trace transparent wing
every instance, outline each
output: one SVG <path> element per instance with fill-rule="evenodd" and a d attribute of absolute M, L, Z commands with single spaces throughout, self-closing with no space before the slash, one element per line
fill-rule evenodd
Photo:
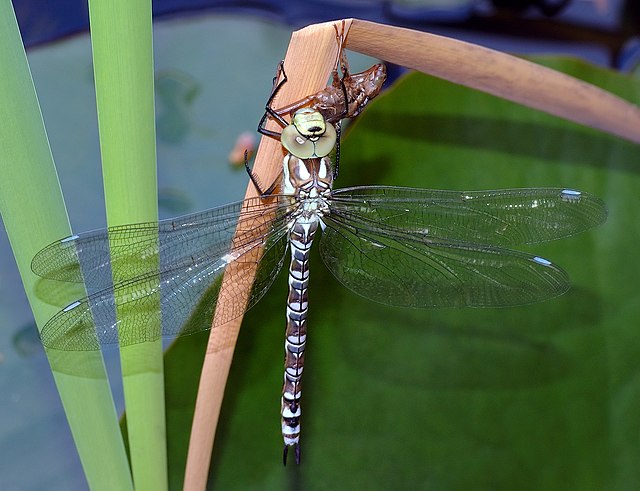
<path fill-rule="evenodd" d="M 233 319 L 256 303 L 273 282 L 282 265 L 286 249 L 286 234 L 292 206 L 290 196 L 273 196 L 266 202 L 259 198 L 236 203 L 174 220 L 156 223 L 159 247 L 153 247 L 150 229 L 154 224 L 129 225 L 91 233 L 54 243 L 36 256 L 33 268 L 44 276 L 75 281 L 87 271 L 95 284 L 106 281 L 105 272 L 113 267 L 127 274 L 126 259 L 137 264 L 133 269 L 139 275 L 108 286 L 70 305 L 55 316 L 46 324 L 41 334 L 44 346 L 61 350 L 97 350 L 101 345 L 115 343 L 128 345 L 157 339 L 161 336 L 184 335 L 210 328 L 223 273 L 231 263 L 229 285 L 240 285 L 246 283 L 252 265 L 259 264 L 254 283 L 247 302 L 224 302 L 225 310 L 219 313 L 217 325 Z M 123 239 L 113 261 L 104 255 L 114 234 Z M 43 266 L 43 257 L 58 258 L 56 250 L 63 256 L 58 268 Z M 76 240 L 82 252 L 74 254 L 71 246 Z M 142 240 L 131 239 L 131 247 L 126 247 L 126 234 Z M 144 254 L 149 254 L 155 258 L 148 261 Z M 119 307 L 117 319 L 115 313 L 116 303 Z"/>
<path fill-rule="evenodd" d="M 443 239 L 436 239 L 371 225 L 364 222 L 354 225 L 346 220 L 342 214 L 331 214 L 323 219 L 326 225 L 321 241 L 321 254 L 325 263 L 339 281 L 354 292 L 372 300 L 388 305 L 420 308 L 465 306 L 478 307 L 526 304 L 544 300 L 564 293 L 569 287 L 569 278 L 562 269 L 541 258 L 523 253 L 486 245 Z"/>
<path fill-rule="evenodd" d="M 478 244 L 506 246 L 542 242 L 569 236 L 603 223 L 607 214 L 604 203 L 598 198 L 589 194 L 567 189 L 551 188 L 511 189 L 488 191 L 449 191 L 377 186 L 367 186 L 333 190 L 330 207 L 331 213 L 358 226 L 368 226 L 375 230 L 377 226 L 401 231 L 416 237 L 461 241 Z"/>
<path fill-rule="evenodd" d="M 101 290 L 112 285 L 114 277 L 118 279 L 133 278 L 167 270 L 213 259 L 229 252 L 241 210 L 245 225 L 247 240 L 253 240 L 252 231 L 262 224 L 264 217 L 290 204 L 290 198 L 286 196 L 273 196 L 270 202 L 257 198 L 229 204 L 201 212 L 156 222 L 130 224 L 102 229 L 68 237 L 53 243 L 38 252 L 32 260 L 32 269 L 35 274 L 48 279 L 70 282 L 84 283 L 89 290 Z"/>

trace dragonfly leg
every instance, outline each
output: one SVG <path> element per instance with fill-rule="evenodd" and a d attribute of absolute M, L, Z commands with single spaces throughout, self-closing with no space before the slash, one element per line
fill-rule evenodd
<path fill-rule="evenodd" d="M 281 133 L 271 130 L 266 129 L 265 125 L 269 116 L 279 124 L 283 128 L 288 127 L 288 122 L 277 111 L 272 108 L 273 101 L 282 87 L 288 80 L 284 67 L 284 61 L 281 61 L 278 66 L 277 72 L 273 80 L 273 85 L 271 93 L 265 107 L 265 111 L 258 125 L 257 131 L 261 134 L 275 139 L 279 141 Z M 282 76 L 282 80 L 278 79 Z"/>
<path fill-rule="evenodd" d="M 244 161 L 245 169 L 252 183 L 257 191 L 261 197 L 266 197 L 271 195 L 275 192 L 280 181 L 280 176 L 278 176 L 270 186 L 265 190 L 263 190 L 259 177 L 255 174 L 249 166 L 247 149 L 244 153 Z"/>
<path fill-rule="evenodd" d="M 258 176 L 254 174 L 253 170 L 249 167 L 248 158 L 248 154 L 247 150 L 245 150 L 244 155 L 244 161 L 245 169 L 251 181 L 258 192 L 261 196 L 263 194 L 262 191 Z"/>

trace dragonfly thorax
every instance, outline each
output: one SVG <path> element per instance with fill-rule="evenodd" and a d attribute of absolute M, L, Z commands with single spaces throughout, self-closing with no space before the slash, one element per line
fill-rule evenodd
<path fill-rule="evenodd" d="M 283 190 L 284 194 L 313 196 L 314 189 L 318 195 L 331 190 L 333 178 L 333 174 L 331 160 L 327 157 L 302 159 L 288 153 L 284 158 L 283 163 Z"/>
<path fill-rule="evenodd" d="M 298 208 L 295 216 L 295 220 L 300 223 L 309 223 L 318 221 L 329 212 L 328 196 L 330 193 L 330 189 L 320 193 L 317 188 L 312 188 L 309 193 L 303 190 L 302 189 L 298 196 Z"/>
<path fill-rule="evenodd" d="M 307 223 L 316 221 L 328 211 L 327 199 L 332 187 L 333 176 L 331 160 L 327 157 L 304 159 L 289 154 L 284 157 L 283 170 L 284 177 L 283 192 L 295 197 L 298 205 L 294 220 Z"/>

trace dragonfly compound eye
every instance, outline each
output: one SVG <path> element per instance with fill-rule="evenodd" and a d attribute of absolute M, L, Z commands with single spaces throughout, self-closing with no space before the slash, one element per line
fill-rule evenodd
<path fill-rule="evenodd" d="M 280 138 L 283 146 L 289 153 L 301 159 L 306 159 L 326 156 L 332 151 L 336 143 L 337 137 L 335 128 L 330 124 L 326 124 L 319 112 L 311 111 L 320 116 L 323 127 L 322 133 L 315 134 L 308 131 L 302 132 L 297 124 L 296 117 L 303 110 L 299 110 L 294 117 L 294 122 L 283 130 Z M 315 128 L 317 122 L 313 121 L 307 127 L 305 122 L 302 127 Z"/>

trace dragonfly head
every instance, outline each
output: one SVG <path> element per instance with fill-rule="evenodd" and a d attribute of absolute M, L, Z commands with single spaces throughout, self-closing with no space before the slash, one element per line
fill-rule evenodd
<path fill-rule="evenodd" d="M 292 120 L 292 124 L 301 135 L 307 138 L 311 138 L 318 137 L 325 133 L 326 127 L 326 122 L 321 113 L 316 110 L 309 108 L 302 108 L 295 112 Z"/>
<path fill-rule="evenodd" d="M 281 137 L 281 142 L 283 146 L 288 152 L 297 157 L 302 159 L 306 159 L 326 156 L 332 151 L 336 143 L 337 138 L 337 134 L 333 125 L 327 123 L 321 113 L 310 108 L 302 108 L 295 112 L 290 125 L 284 128 Z"/>

